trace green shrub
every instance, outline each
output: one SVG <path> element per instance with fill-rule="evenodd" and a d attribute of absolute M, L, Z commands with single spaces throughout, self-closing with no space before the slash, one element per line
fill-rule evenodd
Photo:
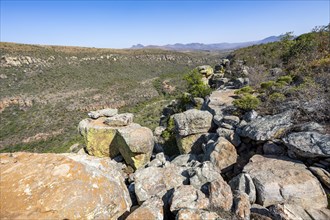
<path fill-rule="evenodd" d="M 235 90 L 235 94 L 240 95 L 238 94 L 253 93 L 254 91 L 254 89 L 250 86 L 247 86 L 243 87 L 240 89 L 236 91 Z"/>
<path fill-rule="evenodd" d="M 283 101 L 286 99 L 285 95 L 281 93 L 275 92 L 276 93 L 272 93 L 269 97 L 270 101 L 276 102 Z"/>
<path fill-rule="evenodd" d="M 284 82 L 287 84 L 290 84 L 293 80 L 293 78 L 291 76 L 287 75 L 286 76 L 282 76 L 277 79 L 278 84 L 279 83 Z"/>
<path fill-rule="evenodd" d="M 244 94 L 243 96 L 238 99 L 237 99 L 233 101 L 233 105 L 243 110 L 249 111 L 250 110 L 256 109 L 260 104 L 260 100 L 256 97 L 250 94 Z"/>
<path fill-rule="evenodd" d="M 273 87 L 273 85 L 274 87 L 276 82 L 274 81 L 269 81 L 267 82 L 262 82 L 260 85 L 261 88 L 264 89 L 269 89 Z"/>
<path fill-rule="evenodd" d="M 174 137 L 174 131 L 175 125 L 174 120 L 171 116 L 168 121 L 166 129 L 162 132 L 161 136 L 163 137 L 165 141 L 169 141 L 172 137 L 173 135 Z"/>
<path fill-rule="evenodd" d="M 204 84 L 202 80 L 202 74 L 200 74 L 196 69 L 192 71 L 184 76 L 184 78 L 187 82 L 188 84 L 188 88 L 187 92 L 191 94 L 194 97 L 199 97 L 203 98 L 211 93 L 211 88 L 207 85 Z"/>

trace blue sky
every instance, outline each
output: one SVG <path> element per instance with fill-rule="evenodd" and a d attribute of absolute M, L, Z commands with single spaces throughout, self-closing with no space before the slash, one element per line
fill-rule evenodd
<path fill-rule="evenodd" d="M 36 44 L 65 45 L 116 48 L 126 48 L 139 43 L 146 45 L 154 44 L 159 45 L 178 43 L 190 43 L 194 42 L 205 43 L 240 42 L 258 40 L 270 36 L 292 31 L 297 35 L 310 31 L 315 26 L 329 24 L 329 12 L 330 8 L 328 0 L 320 1 L 315 0 L 309 1 L 286 1 L 282 0 L 274 1 L 170 1 L 77 1 L 27 1 L 1 0 L 1 41 Z"/>

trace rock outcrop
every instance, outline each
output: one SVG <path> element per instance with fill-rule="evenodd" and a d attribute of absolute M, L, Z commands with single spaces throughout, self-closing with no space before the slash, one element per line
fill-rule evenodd
<path fill-rule="evenodd" d="M 154 139 L 152 131 L 148 128 L 139 126 L 139 124 L 133 123 L 133 115 L 128 113 L 116 115 L 117 110 L 106 109 L 103 111 L 97 111 L 90 115 L 91 117 L 96 118 L 95 120 L 91 119 L 84 119 L 79 123 L 78 130 L 85 140 L 87 152 L 91 155 L 101 157 L 108 157 L 113 158 L 120 154 L 122 155 L 127 164 L 136 169 L 144 165 L 149 162 L 154 145 Z M 111 117 L 102 117 L 106 115 L 111 115 Z"/>
<path fill-rule="evenodd" d="M 327 200 L 326 195 L 321 185 L 317 179 L 307 168 L 304 164 L 286 157 L 277 158 L 275 157 L 255 155 L 251 158 L 250 163 L 245 166 L 243 171 L 247 173 L 252 177 L 256 190 L 257 197 L 256 200 L 257 203 L 266 207 L 271 205 L 283 203 L 299 205 L 305 208 L 312 207 L 316 209 L 321 208 L 325 208 L 327 205 Z"/>
<path fill-rule="evenodd" d="M 131 202 L 128 191 L 124 182 L 123 174 L 117 164 L 105 158 L 97 158 L 85 155 L 69 154 L 47 154 L 17 153 L 11 154 L 0 154 L 1 161 L 0 166 L 1 177 L 0 182 L 1 199 L 0 208 L 0 215 L 1 219 L 116 219 L 130 210 Z"/>

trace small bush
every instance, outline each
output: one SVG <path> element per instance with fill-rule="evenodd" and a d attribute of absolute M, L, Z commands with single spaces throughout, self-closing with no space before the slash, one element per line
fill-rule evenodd
<path fill-rule="evenodd" d="M 285 95 L 277 92 L 274 93 L 269 96 L 270 101 L 277 102 L 284 101 L 286 99 Z"/>
<path fill-rule="evenodd" d="M 262 82 L 260 85 L 261 88 L 264 89 L 269 89 L 273 87 L 273 85 L 274 87 L 276 82 L 274 81 L 269 81 L 267 82 Z"/>
<path fill-rule="evenodd" d="M 251 93 L 251 95 L 254 91 L 254 89 L 253 88 L 249 86 L 246 86 L 242 88 L 236 91 L 235 90 L 235 94 L 239 95 L 240 94 Z"/>
<path fill-rule="evenodd" d="M 204 84 L 202 80 L 202 74 L 200 74 L 196 69 L 191 72 L 185 75 L 184 78 L 187 82 L 188 84 L 188 88 L 187 92 L 191 94 L 194 97 L 199 97 L 203 98 L 211 93 L 211 88 L 207 85 Z"/>
<path fill-rule="evenodd" d="M 277 79 L 278 84 L 279 83 L 284 82 L 287 84 L 290 84 L 293 80 L 293 78 L 291 76 L 287 75 L 286 76 L 282 76 Z"/>
<path fill-rule="evenodd" d="M 260 100 L 256 97 L 250 94 L 244 94 L 243 96 L 238 99 L 234 100 L 233 102 L 234 106 L 235 106 L 243 110 L 247 111 L 255 109 L 260 105 Z"/>

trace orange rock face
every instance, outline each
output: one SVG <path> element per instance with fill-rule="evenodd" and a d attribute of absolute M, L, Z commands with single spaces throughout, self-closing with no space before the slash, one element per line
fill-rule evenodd
<path fill-rule="evenodd" d="M 128 191 L 124 183 L 124 179 L 119 167 L 113 162 L 105 158 L 97 158 L 85 155 L 67 154 L 47 154 L 17 153 L 11 154 L 8 153 L 4 154 L 0 154 L 0 172 L 1 176 L 0 183 L 1 198 L 0 199 L 0 219 L 106 219 L 116 219 L 130 209 L 131 203 Z"/>

